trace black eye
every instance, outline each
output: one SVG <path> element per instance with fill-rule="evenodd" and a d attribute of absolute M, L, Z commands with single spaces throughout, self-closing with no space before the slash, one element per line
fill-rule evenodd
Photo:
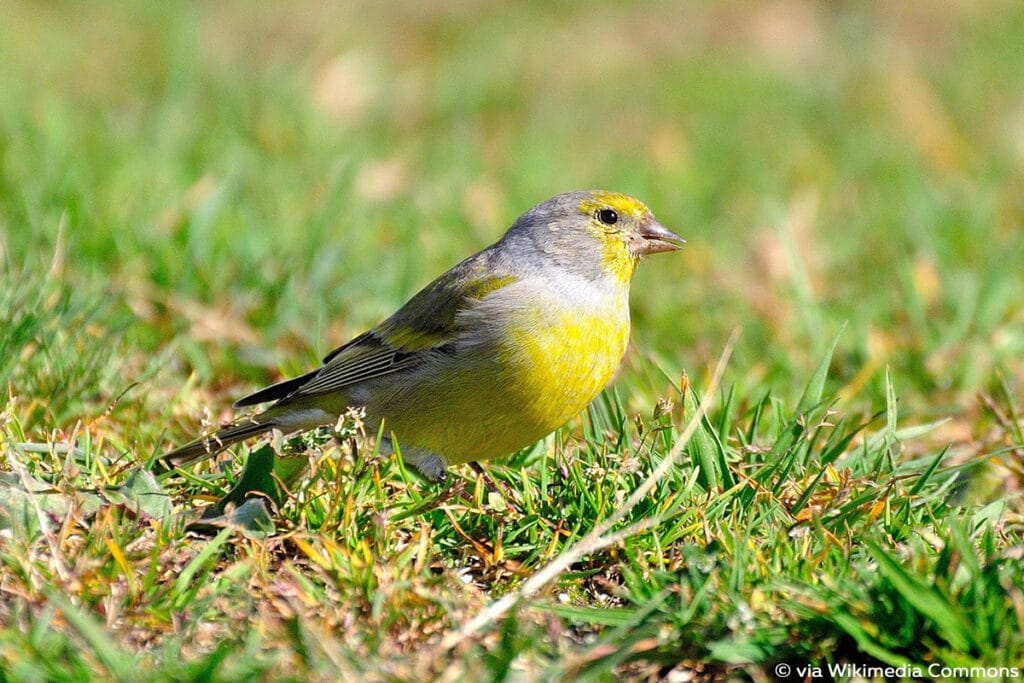
<path fill-rule="evenodd" d="M 619 218 L 617 212 L 611 209 L 600 209 L 596 215 L 599 221 L 607 225 L 612 225 L 616 224 Z"/>

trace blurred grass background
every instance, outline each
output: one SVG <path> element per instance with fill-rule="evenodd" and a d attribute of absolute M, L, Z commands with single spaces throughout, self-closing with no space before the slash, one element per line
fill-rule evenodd
<path fill-rule="evenodd" d="M 689 243 L 682 253 L 645 262 L 633 284 L 634 348 L 616 385 L 630 411 L 646 414 L 684 368 L 700 382 L 734 327 L 744 330 L 725 379 L 752 403 L 768 393 L 793 401 L 845 322 L 828 381 L 852 414 L 870 415 L 887 407 L 885 368 L 890 367 L 902 417 L 914 423 L 954 417 L 914 451 L 954 444 L 966 457 L 1004 436 L 975 397 L 1003 385 L 1019 402 L 1024 371 L 1024 4 L 1014 0 L 820 3 L 780 0 L 771 2 L 517 3 L 84 3 L 7 1 L 0 8 L 0 381 L 14 398 L 20 441 L 73 431 L 79 421 L 102 420 L 104 436 L 139 460 L 193 435 L 200 416 L 259 384 L 307 369 L 325 352 L 379 321 L 441 271 L 500 236 L 518 213 L 560 191 L 601 187 L 635 194 Z"/>
<path fill-rule="evenodd" d="M 637 277 L 634 299 L 637 342 L 669 356 L 673 369 L 707 365 L 735 325 L 745 330 L 733 371 L 784 386 L 812 366 L 841 322 L 851 321 L 834 380 L 846 384 L 863 368 L 893 364 L 917 408 L 972 393 L 1001 364 L 1020 374 L 1024 133 L 1022 9 L 1016 2 L 784 3 L 517 4 L 459 3 L 428 9 L 413 4 L 367 5 L 121 4 L 8 3 L 0 37 L 2 172 L 0 211 L 7 279 L 45 267 L 56 252 L 69 286 L 127 306 L 137 321 L 132 344 L 149 353 L 179 339 L 204 384 L 233 370 L 252 382 L 305 367 L 318 355 L 377 321 L 447 266 L 495 239 L 519 212 L 558 191 L 589 187 L 613 188 L 640 196 L 691 244 L 678 258 L 652 260 Z M 882 388 L 876 373 L 866 380 L 877 400 Z"/>

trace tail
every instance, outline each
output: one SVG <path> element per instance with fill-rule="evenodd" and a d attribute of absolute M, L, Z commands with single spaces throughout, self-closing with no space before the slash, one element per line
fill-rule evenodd
<path fill-rule="evenodd" d="M 278 425 L 272 420 L 258 422 L 254 420 L 250 420 L 241 423 L 229 426 L 214 433 L 189 443 L 160 456 L 157 462 L 168 469 L 180 466 L 209 457 L 240 441 L 256 436 L 274 429 Z"/>

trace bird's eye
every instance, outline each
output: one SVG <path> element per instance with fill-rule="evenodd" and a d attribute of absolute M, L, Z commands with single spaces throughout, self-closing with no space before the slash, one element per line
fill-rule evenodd
<path fill-rule="evenodd" d="M 600 209 L 596 215 L 599 221 L 607 225 L 613 225 L 617 223 L 619 217 L 616 211 L 609 209 Z"/>

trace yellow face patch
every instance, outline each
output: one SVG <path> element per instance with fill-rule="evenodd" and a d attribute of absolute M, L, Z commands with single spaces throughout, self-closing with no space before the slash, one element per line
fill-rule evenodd
<path fill-rule="evenodd" d="M 638 219 L 649 213 L 648 208 L 640 201 L 632 197 L 619 193 L 598 191 L 592 193 L 581 201 L 579 208 L 582 214 L 592 216 L 600 209 L 611 208 L 624 217 L 631 217 Z"/>
<path fill-rule="evenodd" d="M 649 213 L 649 209 L 637 199 L 620 193 L 598 191 L 592 193 L 580 202 L 579 212 L 590 219 L 596 231 L 600 234 L 602 243 L 602 263 L 605 271 L 621 282 L 629 283 L 639 259 L 630 253 L 622 234 L 635 228 L 642 219 Z M 618 215 L 618 221 L 612 226 L 601 224 L 596 216 L 597 212 L 605 209 L 614 210 Z"/>

